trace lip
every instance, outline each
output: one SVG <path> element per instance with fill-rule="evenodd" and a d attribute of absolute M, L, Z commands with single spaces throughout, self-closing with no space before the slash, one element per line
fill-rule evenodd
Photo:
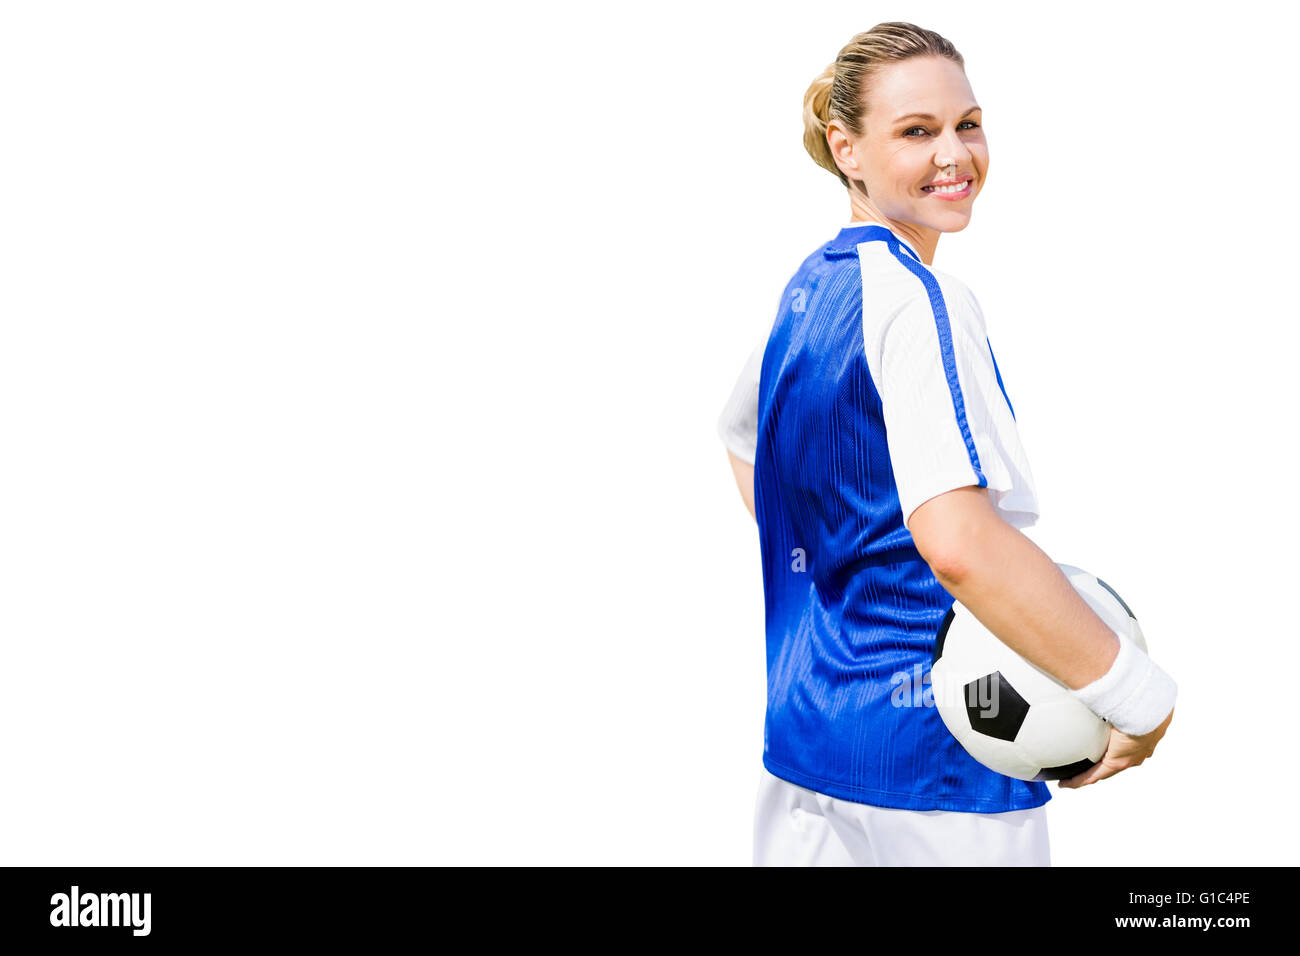
<path fill-rule="evenodd" d="M 968 178 L 935 182 L 925 185 L 932 186 L 950 185 L 966 181 L 966 187 L 958 192 L 950 192 L 946 193 L 934 191 L 926 191 L 923 187 L 922 191 L 927 195 L 949 201 L 959 201 L 970 196 L 973 188 L 973 176 Z"/>

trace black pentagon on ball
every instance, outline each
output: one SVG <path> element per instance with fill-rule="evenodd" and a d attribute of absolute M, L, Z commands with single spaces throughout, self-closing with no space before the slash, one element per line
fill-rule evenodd
<path fill-rule="evenodd" d="M 943 619 L 936 638 L 932 659 L 932 664 L 938 662 L 941 656 L 946 635 L 955 617 L 955 604 L 950 606 Z"/>
<path fill-rule="evenodd" d="M 1134 620 L 1137 618 L 1127 604 L 1114 589 L 1098 577 L 1096 579 L 1098 583 L 1116 598 L 1129 616 Z"/>
<path fill-rule="evenodd" d="M 1010 741 L 1015 739 L 1029 711 L 1029 705 L 1015 690 L 1010 683 L 998 670 L 968 683 L 964 687 L 967 713 L 971 728 L 977 732 L 995 738 Z"/>
<path fill-rule="evenodd" d="M 1035 781 L 1044 781 L 1070 778 L 1090 768 L 1097 762 L 1089 759 L 1084 759 L 1065 765 L 1043 769 L 1031 779 Z"/>

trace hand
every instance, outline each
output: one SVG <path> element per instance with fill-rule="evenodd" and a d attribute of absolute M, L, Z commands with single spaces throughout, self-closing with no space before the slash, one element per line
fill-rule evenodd
<path fill-rule="evenodd" d="M 1100 761 L 1076 776 L 1058 781 L 1058 787 L 1075 788 L 1091 784 L 1114 775 L 1123 770 L 1140 765 L 1147 757 L 1151 756 L 1158 742 L 1164 735 L 1172 719 L 1173 709 L 1159 726 L 1147 734 L 1140 736 L 1129 736 L 1112 727 L 1106 750 Z"/>

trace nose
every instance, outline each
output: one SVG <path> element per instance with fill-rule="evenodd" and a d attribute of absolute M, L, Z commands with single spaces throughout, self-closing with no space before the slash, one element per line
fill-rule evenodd
<path fill-rule="evenodd" d="M 936 148 L 935 163 L 942 170 L 958 166 L 970 158 L 970 153 L 954 131 L 938 143 Z"/>

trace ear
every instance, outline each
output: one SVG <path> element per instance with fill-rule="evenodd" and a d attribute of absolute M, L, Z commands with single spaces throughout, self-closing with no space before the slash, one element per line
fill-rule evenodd
<path fill-rule="evenodd" d="M 863 177 L 855 153 L 852 141 L 837 121 L 832 121 L 827 128 L 827 142 L 831 155 L 837 166 L 851 180 L 862 181 Z"/>

